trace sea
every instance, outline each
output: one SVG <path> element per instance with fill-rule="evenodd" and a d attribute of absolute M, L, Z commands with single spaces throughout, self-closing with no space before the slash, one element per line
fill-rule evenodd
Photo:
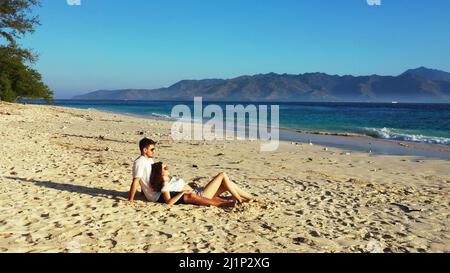
<path fill-rule="evenodd" d="M 418 104 L 400 103 L 351 103 L 317 102 L 260 102 L 209 102 L 203 101 L 203 107 L 214 104 L 220 106 L 225 110 L 227 105 L 240 105 L 247 106 L 251 104 L 256 106 L 265 105 L 269 106 L 279 105 L 279 120 L 280 128 L 285 129 L 284 138 L 291 141 L 295 136 L 292 132 L 301 133 L 296 136 L 305 141 L 312 141 L 308 137 L 317 141 L 318 137 L 311 137 L 311 135 L 322 136 L 338 136 L 364 136 L 368 139 L 360 149 L 367 150 L 372 149 L 371 145 L 377 140 L 384 140 L 399 141 L 409 143 L 420 143 L 433 144 L 450 147 L 450 104 L 428 104 L 422 103 Z M 193 113 L 194 101 L 138 101 L 128 100 L 124 101 L 104 100 L 55 100 L 53 104 L 57 106 L 86 109 L 94 109 L 149 118 L 172 120 L 171 113 L 174 106 L 182 104 L 188 106 Z M 38 100 L 36 101 L 21 101 L 25 103 L 44 104 L 45 102 Z"/>

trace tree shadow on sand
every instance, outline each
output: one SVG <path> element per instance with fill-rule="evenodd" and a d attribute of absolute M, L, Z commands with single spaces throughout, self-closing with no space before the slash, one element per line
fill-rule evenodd
<path fill-rule="evenodd" d="M 109 199 L 113 199 L 117 201 L 123 201 L 128 199 L 128 192 L 124 192 L 113 190 L 94 188 L 83 186 L 70 184 L 60 183 L 49 181 L 30 180 L 25 178 L 5 176 L 6 179 L 13 180 L 19 183 L 25 183 L 32 184 L 37 186 L 66 192 L 82 194 L 89 195 L 93 197 L 101 197 Z M 136 200 L 145 200 L 138 193 Z"/>

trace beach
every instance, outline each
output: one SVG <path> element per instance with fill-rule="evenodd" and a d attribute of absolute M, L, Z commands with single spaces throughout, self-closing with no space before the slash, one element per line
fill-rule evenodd
<path fill-rule="evenodd" d="M 450 252 L 449 213 L 450 165 L 448 160 L 408 156 L 377 155 L 306 143 L 282 142 L 277 152 L 260 152 L 260 141 L 175 141 L 170 137 L 171 122 L 96 111 L 37 105 L 6 104 L 0 102 L 0 252 L 138 252 L 225 253 L 360 252 Z M 232 208 L 215 208 L 188 206 L 170 206 L 146 202 L 141 194 L 133 205 L 126 202 L 131 181 L 132 162 L 139 156 L 138 141 L 145 136 L 158 142 L 155 161 L 168 162 L 173 175 L 204 185 L 216 174 L 225 171 L 235 183 L 268 202 L 261 204 L 251 203 Z"/>

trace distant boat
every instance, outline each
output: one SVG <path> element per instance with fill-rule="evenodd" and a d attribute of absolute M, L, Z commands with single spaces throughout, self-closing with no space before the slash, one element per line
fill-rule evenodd
<path fill-rule="evenodd" d="M 392 101 L 392 104 L 398 104 L 398 102 L 396 101 Z"/>

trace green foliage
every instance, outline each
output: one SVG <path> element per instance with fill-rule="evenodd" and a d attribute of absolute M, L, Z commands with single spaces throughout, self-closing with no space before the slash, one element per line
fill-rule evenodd
<path fill-rule="evenodd" d="M 30 50 L 17 47 L 17 40 L 29 33 L 33 33 L 35 25 L 39 25 L 39 21 L 37 17 L 32 15 L 32 8 L 40 5 L 39 0 L 0 0 L 0 100 L 11 101 L 15 101 L 20 98 L 29 98 L 31 99 L 42 98 L 49 102 L 53 100 L 53 92 L 43 83 L 41 75 L 27 64 L 35 62 L 37 58 Z"/>
<path fill-rule="evenodd" d="M 11 81 L 10 81 L 8 76 L 4 73 L 1 73 L 0 76 L 0 100 L 9 101 L 13 101 L 16 99 L 16 95 L 14 91 L 12 90 Z"/>
<path fill-rule="evenodd" d="M 39 24 L 39 21 L 37 17 L 32 15 L 32 8 L 39 5 L 39 0 L 0 0 L 0 35 L 9 42 L 12 46 L 16 45 L 16 39 L 22 38 L 25 34 L 34 32 L 34 26 Z"/>
<path fill-rule="evenodd" d="M 25 65 L 25 61 L 21 53 L 13 48 L 7 47 L 0 47 L 0 99 L 7 101 L 14 101 L 20 98 L 29 98 L 31 99 L 42 98 L 51 103 L 53 96 L 53 92 L 43 83 L 41 75 L 35 70 Z"/>

